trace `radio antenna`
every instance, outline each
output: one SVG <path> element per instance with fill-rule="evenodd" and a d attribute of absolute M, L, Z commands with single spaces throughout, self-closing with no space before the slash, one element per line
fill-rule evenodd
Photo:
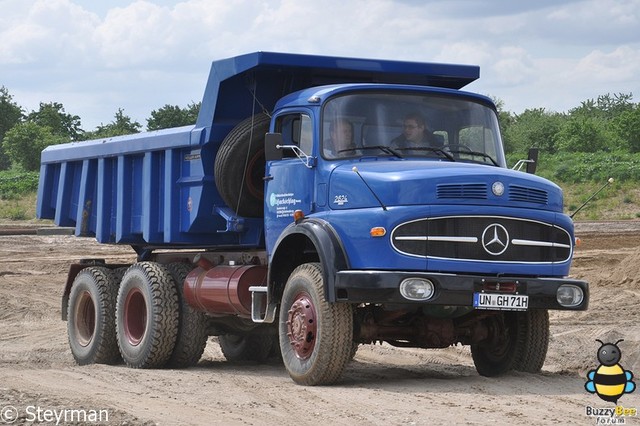
<path fill-rule="evenodd" d="M 377 201 L 378 201 L 381 206 L 383 210 L 387 211 L 387 207 L 384 204 L 369 185 L 362 176 L 359 172 L 356 166 L 355 165 L 352 169 L 360 178 L 373 195 Z"/>
<path fill-rule="evenodd" d="M 574 213 L 570 215 L 570 218 L 572 218 L 584 207 L 599 193 L 606 187 L 610 184 L 614 182 L 614 178 L 609 178 L 605 184 L 599 189 L 581 205 Z"/>

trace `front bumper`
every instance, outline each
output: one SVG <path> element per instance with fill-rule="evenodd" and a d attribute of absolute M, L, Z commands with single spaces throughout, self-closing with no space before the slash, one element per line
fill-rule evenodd
<path fill-rule="evenodd" d="M 473 306 L 473 295 L 480 292 L 501 293 L 487 289 L 495 289 L 497 284 L 502 284 L 502 288 L 515 285 L 515 294 L 529 295 L 528 309 L 576 310 L 586 310 L 588 306 L 589 292 L 588 283 L 580 280 L 556 278 L 506 277 L 493 277 L 470 275 L 419 272 L 397 271 L 350 270 L 337 272 L 334 290 L 334 300 L 338 302 L 388 304 L 442 305 L 453 306 Z M 399 288 L 401 282 L 408 278 L 423 278 L 431 280 L 435 286 L 435 295 L 427 301 L 414 301 L 404 298 L 401 294 Z M 576 306 L 570 307 L 561 306 L 557 300 L 557 289 L 565 283 L 579 287 L 584 292 L 584 297 L 581 303 Z"/>

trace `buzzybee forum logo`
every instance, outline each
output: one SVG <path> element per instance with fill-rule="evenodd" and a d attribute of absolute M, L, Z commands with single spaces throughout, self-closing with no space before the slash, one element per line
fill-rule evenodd
<path fill-rule="evenodd" d="M 597 368 L 589 371 L 587 375 L 588 380 L 585 384 L 585 388 L 587 392 L 597 394 L 602 400 L 616 404 L 618 400 L 623 394 L 633 392 L 637 385 L 632 381 L 633 377 L 633 372 L 624 369 L 620 364 L 622 353 L 617 344 L 625 340 L 621 339 L 614 343 L 605 343 L 598 339 L 596 339 L 601 345 L 597 353 L 597 358 L 600 364 Z"/>

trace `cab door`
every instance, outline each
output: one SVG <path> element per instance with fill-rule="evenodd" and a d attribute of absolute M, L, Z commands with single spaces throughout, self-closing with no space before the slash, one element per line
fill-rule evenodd
<path fill-rule="evenodd" d="M 282 135 L 281 159 L 267 162 L 265 177 L 265 236 L 267 252 L 270 254 L 279 236 L 286 227 L 294 221 L 293 215 L 296 210 L 300 210 L 306 214 L 312 213 L 314 208 L 313 197 L 315 166 L 315 159 L 313 149 L 313 127 L 310 115 L 304 112 L 290 112 L 276 116 L 275 132 Z"/>

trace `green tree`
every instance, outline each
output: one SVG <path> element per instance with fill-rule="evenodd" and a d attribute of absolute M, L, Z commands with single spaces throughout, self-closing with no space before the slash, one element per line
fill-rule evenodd
<path fill-rule="evenodd" d="M 548 112 L 543 108 L 537 108 L 535 109 L 527 109 L 521 114 L 514 117 L 511 124 L 505 131 L 507 139 L 511 146 L 510 152 L 526 152 L 531 148 L 538 148 L 547 153 L 554 153 L 557 151 L 556 142 L 557 133 L 559 132 L 565 119 L 563 114 L 552 112 Z"/>
<path fill-rule="evenodd" d="M 618 116 L 614 118 L 612 124 L 615 131 L 622 141 L 623 147 L 634 153 L 640 152 L 640 103 L 632 109 L 624 111 Z"/>
<path fill-rule="evenodd" d="M 136 121 L 132 121 L 130 117 L 124 114 L 124 110 L 120 107 L 114 116 L 114 120 L 106 125 L 102 124 L 98 126 L 94 132 L 86 132 L 83 139 L 93 139 L 106 138 L 130 134 L 139 133 L 142 127 L 141 124 Z"/>
<path fill-rule="evenodd" d="M 565 122 L 557 136 L 557 144 L 560 150 L 571 152 L 593 152 L 610 150 L 611 144 L 608 143 L 609 139 L 605 121 L 596 117 L 580 116 L 572 116 Z"/>
<path fill-rule="evenodd" d="M 498 98 L 491 97 L 497 109 L 500 131 L 505 149 L 505 152 L 509 153 L 514 151 L 514 147 L 511 140 L 508 137 L 508 131 L 509 127 L 513 124 L 514 118 L 511 112 L 504 110 L 504 101 Z"/>
<path fill-rule="evenodd" d="M 81 128 L 81 122 L 79 116 L 66 113 L 64 107 L 61 103 L 54 102 L 46 103 L 41 103 L 38 111 L 32 111 L 27 117 L 27 121 L 49 128 L 52 134 L 74 141 L 82 139 L 83 130 Z"/>
<path fill-rule="evenodd" d="M 3 148 L 12 162 L 27 171 L 34 171 L 39 170 L 41 151 L 48 146 L 61 143 L 65 141 L 63 137 L 53 134 L 49 127 L 43 126 L 33 122 L 23 122 L 16 125 L 6 133 L 2 143 Z"/>
<path fill-rule="evenodd" d="M 198 121 L 197 120 L 201 106 L 201 102 L 196 103 L 192 101 L 187 107 L 187 118 L 190 124 L 194 124 Z"/>
<path fill-rule="evenodd" d="M 11 161 L 2 148 L 2 141 L 6 133 L 23 119 L 23 110 L 14 102 L 12 97 L 4 86 L 0 86 L 0 170 L 7 170 L 11 165 Z"/>
<path fill-rule="evenodd" d="M 610 94 L 601 95 L 596 99 L 591 99 L 582 102 L 580 106 L 569 111 L 570 116 L 577 116 L 577 115 L 608 120 L 615 118 L 624 112 L 633 109 L 634 105 L 632 102 L 632 94 L 619 93 L 614 95 Z"/>
<path fill-rule="evenodd" d="M 617 93 L 613 94 L 600 95 L 596 100 L 592 99 L 582 102 L 580 106 L 569 111 L 570 121 L 558 137 L 558 143 L 566 150 L 571 151 L 594 152 L 602 150 L 609 151 L 620 149 L 628 151 L 630 149 L 629 136 L 618 124 L 620 116 L 634 110 L 635 106 L 632 102 L 632 94 Z"/>
<path fill-rule="evenodd" d="M 159 109 L 151 111 L 151 117 L 147 119 L 147 129 L 149 131 L 182 126 L 195 124 L 200 107 L 200 103 L 195 103 L 193 102 L 183 109 L 176 105 L 166 105 Z"/>

